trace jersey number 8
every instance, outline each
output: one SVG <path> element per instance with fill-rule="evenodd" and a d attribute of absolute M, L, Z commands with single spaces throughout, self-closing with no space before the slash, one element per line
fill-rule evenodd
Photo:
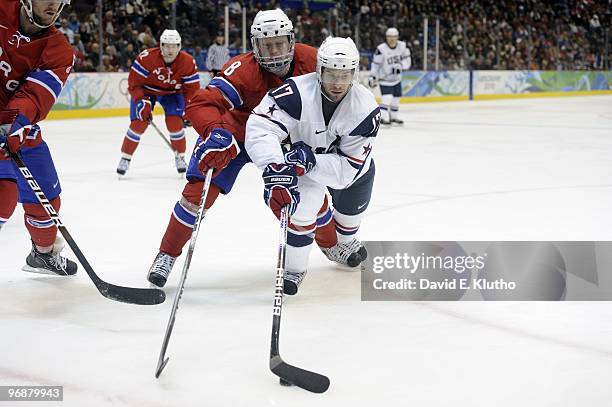
<path fill-rule="evenodd" d="M 228 76 L 232 75 L 237 68 L 241 66 L 241 61 L 236 61 L 233 63 L 224 70 L 223 73 L 227 76 Z"/>

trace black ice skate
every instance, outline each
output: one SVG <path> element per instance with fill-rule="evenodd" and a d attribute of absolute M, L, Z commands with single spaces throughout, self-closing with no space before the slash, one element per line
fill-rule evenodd
<path fill-rule="evenodd" d="M 152 284 L 158 287 L 162 288 L 165 284 L 174 264 L 176 258 L 162 252 L 159 252 L 154 261 L 149 271 L 147 279 Z"/>
<path fill-rule="evenodd" d="M 326 256 L 330 260 L 342 265 L 346 265 L 350 267 L 356 267 L 362 263 L 367 257 L 367 251 L 358 239 L 353 239 L 346 243 L 339 243 L 330 248 L 321 248 L 322 251 Z"/>
<path fill-rule="evenodd" d="M 294 295 L 298 293 L 298 289 L 306 274 L 306 271 L 298 271 L 294 272 L 285 270 L 284 275 L 284 285 L 283 290 L 284 294 L 289 295 Z"/>
<path fill-rule="evenodd" d="M 400 119 L 396 118 L 392 118 L 391 120 L 391 124 L 399 125 L 403 125 L 404 123 L 404 121 Z"/>
<path fill-rule="evenodd" d="M 132 160 L 122 157 L 118 165 L 117 170 L 116 170 L 118 174 L 122 176 L 125 175 L 125 174 L 129 168 L 130 162 Z"/>
<path fill-rule="evenodd" d="M 61 249 L 57 250 L 55 249 L 48 253 L 40 253 L 33 243 L 31 252 L 26 259 L 26 265 L 21 269 L 28 272 L 44 274 L 65 276 L 77 274 L 77 264 L 74 262 L 60 255 Z"/>
<path fill-rule="evenodd" d="M 381 119 L 380 123 L 383 125 L 391 125 L 391 121 L 383 119 Z"/>

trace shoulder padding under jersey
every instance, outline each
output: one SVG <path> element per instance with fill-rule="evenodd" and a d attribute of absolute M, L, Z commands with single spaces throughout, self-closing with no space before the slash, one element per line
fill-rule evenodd
<path fill-rule="evenodd" d="M 269 94 L 275 101 L 280 108 L 296 120 L 300 120 L 302 112 L 302 103 L 300 94 L 295 82 L 291 79 L 288 79 L 284 84 L 277 88 L 271 90 Z"/>
<path fill-rule="evenodd" d="M 376 137 L 379 128 L 380 122 L 380 108 L 376 107 L 356 128 L 352 130 L 349 136 L 374 137 Z"/>

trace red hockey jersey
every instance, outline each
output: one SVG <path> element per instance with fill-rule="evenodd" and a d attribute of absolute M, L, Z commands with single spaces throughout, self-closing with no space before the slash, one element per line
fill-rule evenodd
<path fill-rule="evenodd" d="M 53 27 L 47 29 L 33 36 L 29 37 L 20 32 L 19 16 L 21 5 L 19 0 L 3 0 L 0 10 L 0 110 L 9 109 L 17 109 L 34 124 L 44 119 L 57 99 L 71 71 L 74 59 L 74 55 L 71 47 L 63 34 Z"/>
<path fill-rule="evenodd" d="M 204 138 L 212 128 L 219 127 L 225 128 L 232 132 L 238 141 L 244 142 L 246 123 L 251 112 L 261 101 L 268 91 L 281 85 L 284 81 L 276 75 L 267 71 L 258 64 L 253 53 L 249 52 L 232 58 L 223 66 L 220 76 L 215 77 L 205 89 L 200 89 L 193 97 L 187 105 L 186 113 L 194 128 Z M 297 76 L 315 71 L 317 50 L 307 45 L 298 43 L 295 46 L 292 76 Z"/>
<path fill-rule="evenodd" d="M 200 81 L 196 63 L 192 56 L 185 51 L 181 51 L 173 63 L 168 66 L 164 61 L 159 47 L 149 49 L 142 51 L 133 63 L 128 78 L 128 89 L 133 101 L 144 98 L 145 94 L 158 96 L 184 92 L 186 100 L 200 88 Z"/>

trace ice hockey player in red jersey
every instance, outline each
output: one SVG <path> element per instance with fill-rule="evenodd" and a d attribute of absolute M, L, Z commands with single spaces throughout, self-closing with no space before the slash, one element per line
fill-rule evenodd
<path fill-rule="evenodd" d="M 183 246 L 190 238 L 203 187 L 204 175 L 208 168 L 215 168 L 215 173 L 205 205 L 206 210 L 211 207 L 220 193 L 228 195 L 243 165 L 251 161 L 243 146 L 246 122 L 251 111 L 271 89 L 281 85 L 284 79 L 312 72 L 316 69 L 316 48 L 295 42 L 292 22 L 281 9 L 259 11 L 254 19 L 251 29 L 253 51 L 232 58 L 224 66 L 219 76 L 213 78 L 207 87 L 198 91 L 188 104 L 186 112 L 194 128 L 200 136 L 197 141 L 187 171 L 188 182 L 183 191 L 181 199 L 176 203 L 158 253 L 149 271 L 148 281 L 163 288 L 177 256 L 181 254 Z"/>
<path fill-rule="evenodd" d="M 124 138 L 121 150 L 121 157 L 117 170 L 118 175 L 125 175 L 129 167 L 131 159 L 152 117 L 152 110 L 158 101 L 164 110 L 166 126 L 169 132 L 172 146 L 177 153 L 175 160 L 177 171 L 183 174 L 186 170 L 186 163 L 184 159 L 186 148 L 185 132 L 183 127 L 183 118 L 186 102 L 200 87 L 200 81 L 195 61 L 191 55 L 181 49 L 181 37 L 177 31 L 167 29 L 161 34 L 159 47 L 148 49 L 140 53 L 132 65 L 128 79 L 128 90 L 131 96 L 130 109 L 130 117 L 131 123 Z"/>
<path fill-rule="evenodd" d="M 64 6 L 70 4 L 70 0 L 3 0 L 0 7 L 0 148 L 0 227 L 11 217 L 19 201 L 23 205 L 25 225 L 31 237 L 32 249 L 26 260 L 25 271 L 62 275 L 76 274 L 77 264 L 60 255 L 63 244 L 57 234 L 57 228 L 39 202 L 7 152 L 20 155 L 54 208 L 59 212 L 61 186 L 48 146 L 42 139 L 42 133 L 38 123 L 44 120 L 58 97 L 72 69 L 74 55 L 71 47 L 63 34 L 53 27 Z"/>

